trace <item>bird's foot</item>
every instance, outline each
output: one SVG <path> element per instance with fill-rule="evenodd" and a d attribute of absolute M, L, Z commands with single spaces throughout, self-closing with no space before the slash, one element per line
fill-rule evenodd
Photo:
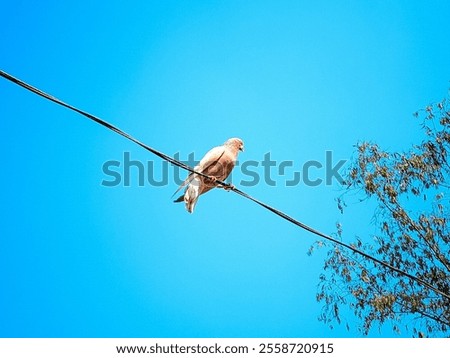
<path fill-rule="evenodd" d="M 205 178 L 205 183 L 206 183 L 211 186 L 220 186 L 216 184 L 216 182 L 218 179 L 214 176 L 210 176 L 207 178 Z"/>
<path fill-rule="evenodd" d="M 235 186 L 233 184 L 229 183 L 225 185 L 223 185 L 223 188 L 227 191 L 234 190 L 235 188 Z"/>

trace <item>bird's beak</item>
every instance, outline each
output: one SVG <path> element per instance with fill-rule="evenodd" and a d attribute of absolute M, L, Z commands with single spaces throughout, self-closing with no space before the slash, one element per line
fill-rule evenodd
<path fill-rule="evenodd" d="M 244 152 L 244 147 L 242 146 L 238 149 L 242 152 Z"/>

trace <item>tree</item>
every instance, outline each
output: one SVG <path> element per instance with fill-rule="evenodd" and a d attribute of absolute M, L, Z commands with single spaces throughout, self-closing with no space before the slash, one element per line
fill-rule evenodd
<path fill-rule="evenodd" d="M 450 146 L 450 97 L 414 114 L 421 121 L 425 136 L 423 142 L 404 152 L 386 152 L 374 143 L 362 142 L 357 145 L 357 152 L 345 175 L 344 192 L 337 200 L 339 209 L 343 212 L 346 205 L 345 201 L 349 194 L 356 195 L 362 200 L 373 200 L 376 204 L 374 219 L 376 234 L 368 240 L 355 239 L 353 246 L 399 269 L 407 272 L 427 282 L 448 296 L 450 292 L 450 182 L 450 167 L 448 157 Z M 360 322 L 359 329 L 366 335 L 375 324 L 381 325 L 391 321 L 394 331 L 400 332 L 400 322 L 409 322 L 402 327 L 415 336 L 447 336 L 450 330 L 450 300 L 415 281 L 335 244 L 325 243 L 333 246 L 328 252 L 324 267 L 324 273 L 320 276 L 317 296 L 317 300 L 324 304 L 320 319 L 331 325 L 335 322 L 341 323 L 340 307 L 348 306 Z M 339 223 L 335 238 L 342 240 L 342 229 Z M 317 242 L 320 247 L 325 242 Z"/>

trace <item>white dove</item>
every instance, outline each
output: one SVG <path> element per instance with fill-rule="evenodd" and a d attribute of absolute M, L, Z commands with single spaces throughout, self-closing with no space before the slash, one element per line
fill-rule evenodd
<path fill-rule="evenodd" d="M 177 190 L 174 195 L 183 187 L 187 185 L 185 193 L 173 202 L 185 202 L 186 208 L 189 213 L 193 212 L 199 196 L 218 186 L 214 180 L 224 181 L 229 175 L 235 166 L 239 151 L 244 151 L 244 144 L 242 140 L 238 138 L 230 138 L 223 145 L 215 147 L 208 151 L 198 165 L 193 170 L 202 173 L 211 177 L 213 179 L 208 179 L 194 173 L 190 173 L 186 179 Z"/>

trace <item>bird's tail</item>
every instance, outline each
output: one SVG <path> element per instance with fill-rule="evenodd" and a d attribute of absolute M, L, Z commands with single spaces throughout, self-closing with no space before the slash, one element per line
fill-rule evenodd
<path fill-rule="evenodd" d="M 185 179 L 174 193 L 172 196 L 172 197 L 176 195 L 181 189 L 190 183 L 193 179 L 193 173 L 190 173 L 186 179 Z M 180 198 L 173 202 L 179 202 Z"/>
<path fill-rule="evenodd" d="M 184 194 L 183 194 L 175 200 L 172 202 L 176 203 L 183 202 L 184 200 Z"/>
<path fill-rule="evenodd" d="M 199 191 L 199 180 L 194 180 L 187 188 L 186 192 L 184 196 L 184 200 L 186 204 L 186 208 L 189 213 L 193 213 L 194 209 L 195 206 L 200 194 Z"/>

